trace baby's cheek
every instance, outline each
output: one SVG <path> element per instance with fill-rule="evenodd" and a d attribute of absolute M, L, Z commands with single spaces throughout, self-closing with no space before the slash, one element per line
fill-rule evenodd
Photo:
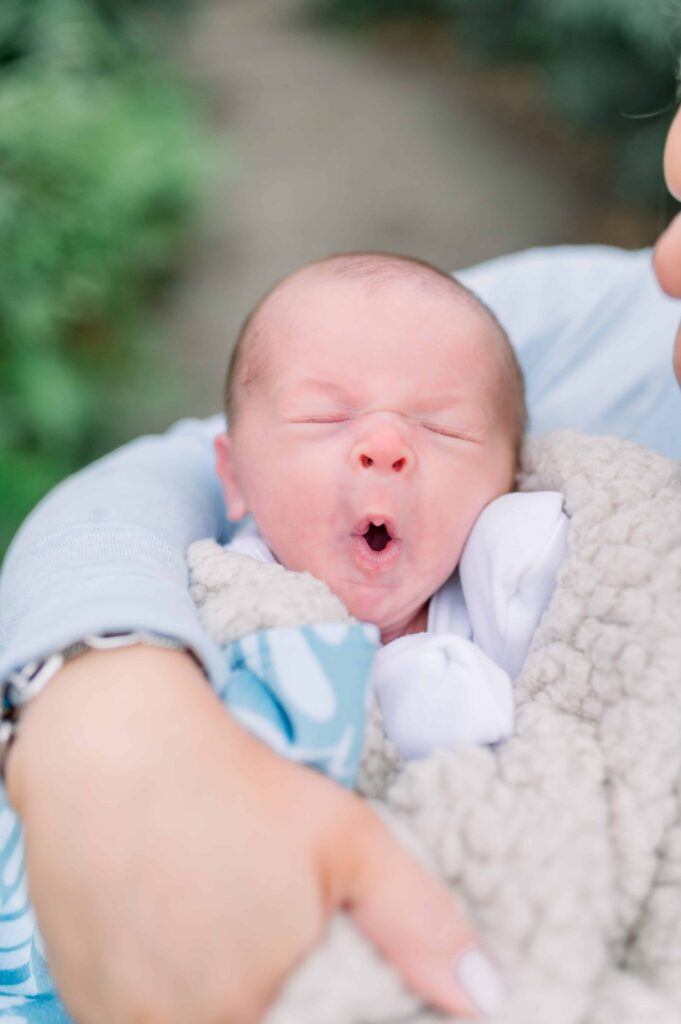
<path fill-rule="evenodd" d="M 466 496 L 460 494 L 454 502 L 443 503 L 441 513 L 433 529 L 429 542 L 431 554 L 431 563 L 444 573 L 446 578 L 457 566 L 470 531 L 487 501 L 483 501 L 477 494 L 473 493 Z"/>
<path fill-rule="evenodd" d="M 328 531 L 329 512 L 312 481 L 292 479 L 274 489 L 267 502 L 266 514 L 256 519 L 261 530 L 278 560 L 288 567 L 300 571 L 313 571 L 315 553 L 321 549 L 324 536 L 323 527 L 326 522 Z"/>

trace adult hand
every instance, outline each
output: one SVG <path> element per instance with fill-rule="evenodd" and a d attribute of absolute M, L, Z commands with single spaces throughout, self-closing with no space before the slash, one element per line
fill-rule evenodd
<path fill-rule="evenodd" d="M 678 214 L 660 238 L 655 248 L 653 264 L 660 286 L 671 296 L 681 299 L 681 214 Z M 675 118 L 668 134 L 664 158 L 664 172 L 667 186 L 676 199 L 681 200 L 681 108 Z M 678 382 L 681 387 L 681 325 L 676 337 L 673 360 L 674 371 Z"/>
<path fill-rule="evenodd" d="M 283 760 L 240 728 L 228 715 L 189 656 L 151 648 L 86 653 L 68 663 L 30 707 L 6 768 L 8 793 L 24 823 L 29 884 L 53 976 L 66 1007 L 79 1024 L 226 1024 L 244 1024 L 258 1020 L 288 973 L 319 938 L 329 913 L 343 906 L 416 991 L 442 1010 L 476 1016 L 476 1007 L 457 980 L 456 965 L 468 964 L 479 979 L 479 1004 L 491 1010 L 498 999 L 495 977 L 479 958 L 475 936 L 447 890 L 429 876 L 402 850 L 367 804 L 316 773 Z"/>

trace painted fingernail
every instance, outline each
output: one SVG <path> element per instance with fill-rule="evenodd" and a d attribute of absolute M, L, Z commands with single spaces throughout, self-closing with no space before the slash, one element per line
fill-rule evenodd
<path fill-rule="evenodd" d="M 488 1014 L 497 1012 L 502 1006 L 504 991 L 500 975 L 488 956 L 478 948 L 471 948 L 462 953 L 455 963 L 455 973 L 458 981 L 466 994 L 483 1013 Z"/>

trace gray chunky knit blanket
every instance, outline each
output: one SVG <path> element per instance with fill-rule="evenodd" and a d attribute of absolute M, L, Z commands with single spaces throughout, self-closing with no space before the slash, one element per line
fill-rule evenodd
<path fill-rule="evenodd" d="M 496 749 L 471 747 L 404 764 L 384 735 L 376 706 L 369 724 L 359 787 L 403 840 L 461 897 L 505 980 L 507 997 L 496 1024 L 677 1024 L 681 1021 L 681 466 L 633 443 L 562 432 L 526 442 L 519 485 L 521 490 L 561 490 L 571 519 L 570 550 L 516 686 L 516 729 L 513 738 Z M 442 1020 L 409 992 L 346 918 L 337 916 L 321 944 L 290 979 L 267 1018 L 267 1024 L 428 1024 Z"/>

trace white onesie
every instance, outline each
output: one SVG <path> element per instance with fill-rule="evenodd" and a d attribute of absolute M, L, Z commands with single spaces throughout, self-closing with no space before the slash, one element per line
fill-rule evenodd
<path fill-rule="evenodd" d="M 514 712 L 512 682 L 523 666 L 533 635 L 554 589 L 558 570 L 567 553 L 569 521 L 563 509 L 563 496 L 556 492 L 516 493 L 497 498 L 483 510 L 469 535 L 457 570 L 430 599 L 426 632 L 406 635 L 380 647 L 375 656 L 372 680 L 381 708 L 386 732 L 404 758 L 424 757 L 436 748 L 455 749 L 464 744 L 495 744 L 508 738 L 513 732 Z M 264 562 L 277 561 L 252 522 L 246 524 L 226 547 Z"/>

